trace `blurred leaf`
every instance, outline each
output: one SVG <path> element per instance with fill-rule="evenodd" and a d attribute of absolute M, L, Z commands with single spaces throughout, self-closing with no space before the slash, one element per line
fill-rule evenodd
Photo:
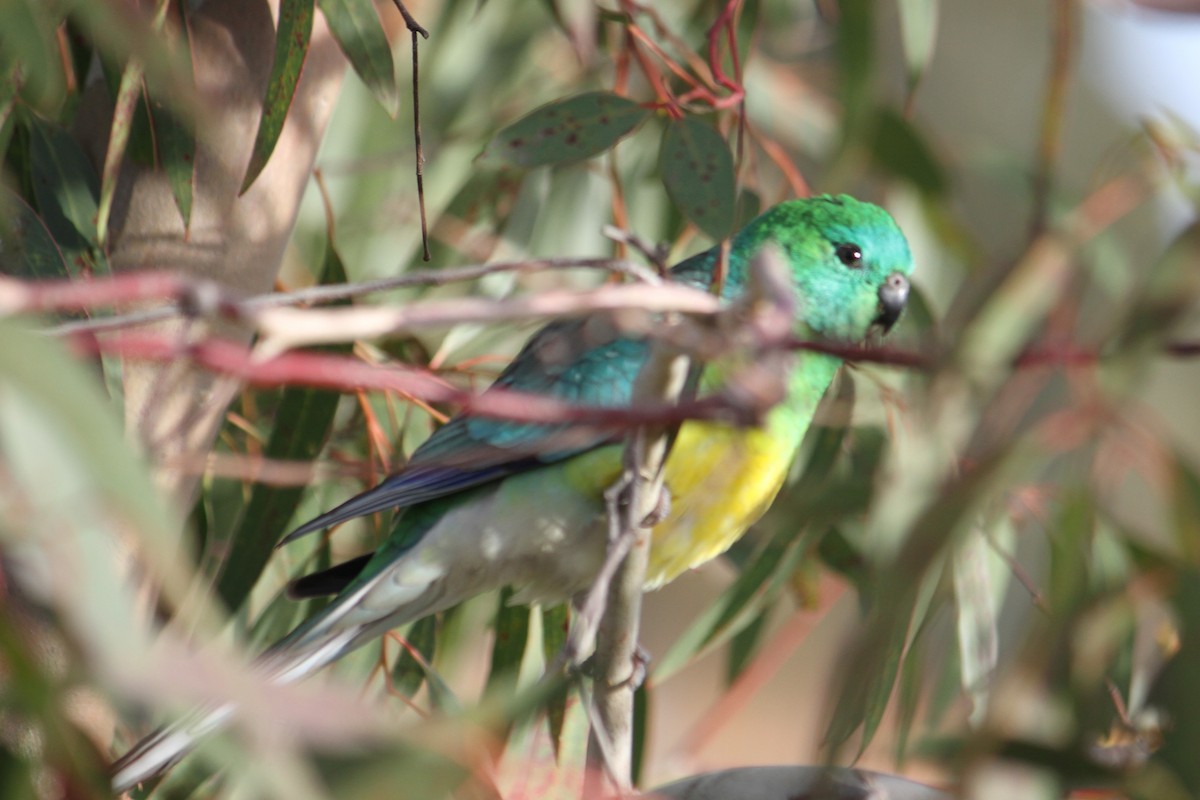
<path fill-rule="evenodd" d="M 329 602 L 330 598 L 321 596 L 300 600 L 293 599 L 287 591 L 278 591 L 263 611 L 255 616 L 248 635 L 244 637 L 249 649 L 256 651 L 264 650 L 288 634 L 301 622 L 312 616 Z M 332 566 L 331 548 L 328 537 L 322 537 L 316 546 L 314 557 L 306 559 L 297 572 L 319 571 Z M 293 579 L 301 576 L 293 572 Z"/>
<path fill-rule="evenodd" d="M 998 629 L 999 604 L 1002 600 L 993 588 L 988 568 L 988 560 L 993 555 L 988 541 L 982 531 L 975 531 L 965 537 L 956 549 L 951 564 L 957 612 L 957 633 L 962 687 L 974 703 L 969 718 L 976 727 L 981 724 L 987 709 L 991 676 L 996 666 L 999 654 Z"/>
<path fill-rule="evenodd" d="M 30 115 L 28 128 L 30 136 L 31 176 L 34 194 L 40 215 L 57 243 L 66 250 L 83 251 L 97 243 L 96 217 L 98 207 L 99 181 L 88 159 L 74 139 L 62 128 Z M 68 268 L 77 276 L 79 265 L 68 259 Z"/>
<path fill-rule="evenodd" d="M 313 0 L 283 0 L 279 7 L 273 64 L 263 105 L 263 111 L 248 167 L 240 191 L 245 192 L 258 176 L 273 152 L 290 108 L 306 59 L 314 16 Z"/>
<path fill-rule="evenodd" d="M 159 163 L 166 175 L 172 194 L 186 230 L 190 228 L 195 182 L 195 166 L 196 144 L 194 135 L 181 119 L 165 105 L 153 99 L 148 103 L 150 123 L 154 131 L 154 140 L 157 146 Z"/>
<path fill-rule="evenodd" d="M 944 172 L 933 151 L 909 121 L 890 108 L 880 108 L 875 117 L 870 152 L 877 165 L 890 175 L 907 180 L 923 192 L 934 196 L 944 194 L 946 187 Z"/>
<path fill-rule="evenodd" d="M 870 603 L 873 594 L 871 585 L 872 577 L 868 562 L 860 551 L 834 525 L 820 538 L 817 548 L 817 553 L 824 564 L 847 580 L 853 586 L 865 603 Z"/>
<path fill-rule="evenodd" d="M 727 657 L 725 683 L 730 686 L 751 662 L 758 649 L 769 613 L 769 609 L 765 609 L 757 614 L 748 624 L 734 635 L 731 639 Z"/>
<path fill-rule="evenodd" d="M 73 27 L 91 40 L 103 60 L 122 64 L 130 58 L 137 59 L 144 73 L 144 80 L 150 94 L 167 103 L 187 120 L 194 120 L 198 115 L 197 93 L 187 51 L 174 47 L 177 37 L 153 29 L 153 17 L 148 13 L 149 4 L 135 4 L 68 0 Z"/>
<path fill-rule="evenodd" d="M 136 60 L 129 60 L 123 69 L 116 97 L 102 171 L 100 193 L 96 218 L 96 229 L 98 241 L 101 245 L 106 241 L 109 218 L 117 181 L 129 139 L 135 113 L 142 94 L 142 69 Z"/>
<path fill-rule="evenodd" d="M 833 707 L 833 714 L 828 728 L 827 741 L 835 749 L 844 744 L 857 729 L 862 728 L 861 738 L 857 748 L 857 756 L 861 756 L 876 732 L 886 710 L 899 671 L 908 628 L 900 625 L 879 625 L 884 637 L 882 641 L 876 637 L 872 644 L 870 661 L 855 659 L 848 661 L 853 671 L 852 679 L 866 690 L 859 694 L 842 692 Z"/>
<path fill-rule="evenodd" d="M 148 96 L 145 107 L 157 154 L 157 163 L 165 173 L 186 230 L 190 229 L 195 183 L 195 168 L 196 142 L 192 127 L 156 93 Z M 186 4 L 179 8 L 184 19 L 177 36 L 178 46 L 184 57 L 182 61 L 183 67 L 190 77 L 192 64 Z"/>
<path fill-rule="evenodd" d="M 827 742 L 835 750 L 843 745 L 861 725 L 863 732 L 859 745 L 859 754 L 870 743 L 885 710 L 898 674 L 900 661 L 910 631 L 921 624 L 930 607 L 929 603 L 946 548 L 952 544 L 965 522 L 985 497 L 997 472 L 1006 462 L 1005 451 L 979 463 L 947 484 L 909 527 L 909 534 L 895 560 L 879 566 L 876 576 L 876 598 L 843 662 L 852 667 L 842 677 L 842 685 L 834 699 L 834 713 L 827 735 Z"/>
<path fill-rule="evenodd" d="M 705 650 L 723 642 L 754 620 L 756 613 L 784 586 L 804 551 L 794 534 L 777 534 L 741 571 L 733 584 L 726 589 L 717 600 L 707 608 L 677 640 L 665 656 L 652 666 L 655 682 L 664 681 Z"/>
<path fill-rule="evenodd" d="M 533 167 L 574 162 L 588 158 L 609 149 L 646 119 L 653 112 L 631 100 L 609 92 L 589 92 L 542 106 L 496 134 L 481 154 L 479 163 L 489 166 Z"/>
<path fill-rule="evenodd" d="M 849 141 L 861 135 L 868 121 L 871 108 L 871 76 L 874 65 L 874 0 L 841 0 L 838 5 L 837 49 L 838 71 L 840 82 L 839 96 L 844 108 L 843 126 L 844 140 Z"/>
<path fill-rule="evenodd" d="M 726 140 L 706 121 L 690 116 L 669 122 L 664 136 L 659 163 L 664 185 L 670 197 L 691 222 L 714 239 L 724 239 L 732 233 L 735 208 L 735 177 L 732 157 Z"/>
<path fill-rule="evenodd" d="M 549 607 L 542 607 L 542 637 L 543 659 L 546 665 L 553 665 L 565 646 L 568 634 L 568 608 L 565 603 Z M 568 692 L 564 685 L 564 690 L 548 698 L 544 708 L 548 723 L 549 733 L 556 758 L 561 756 L 562 736 L 566 715 Z"/>
<path fill-rule="evenodd" d="M 435 614 L 418 620 L 409 628 L 404 637 L 409 647 L 402 647 L 392 669 L 391 675 L 394 688 L 405 696 L 411 697 L 416 694 L 426 677 L 427 671 L 424 665 L 412 655 L 409 648 L 415 649 L 421 656 L 426 664 L 432 664 L 437 642 L 437 618 Z"/>
<path fill-rule="evenodd" d="M 70 277 L 67 263 L 47 228 L 31 207 L 18 195 L 0 186 L 0 274 L 37 279 L 62 279 Z"/>
<path fill-rule="evenodd" d="M 57 53 L 55 31 L 62 18 L 56 7 L 41 0 L 8 0 L 0 3 L 0 73 L 16 84 L 16 76 L 19 72 L 22 89 L 21 94 L 36 108 L 46 113 L 58 106 L 65 91 L 65 77 L 62 71 L 62 62 Z"/>
<path fill-rule="evenodd" d="M 918 83 L 932 59 L 937 37 L 937 31 L 939 4 L 938 0 L 898 0 L 901 33 L 908 70 L 910 88 Z"/>
<path fill-rule="evenodd" d="M 19 86 L 19 80 L 16 65 L 10 65 L 8 69 L 0 69 L 0 165 L 4 164 L 7 158 L 9 144 L 11 140 L 15 126 L 13 112 L 15 108 Z"/>
<path fill-rule="evenodd" d="M 647 732 L 649 724 L 650 701 L 648 688 L 644 682 L 635 690 L 633 701 L 632 751 L 631 756 L 631 783 L 636 786 L 640 783 L 645 761 L 648 741 Z"/>
<path fill-rule="evenodd" d="M 1175 542 L 1188 562 L 1193 565 L 1200 564 L 1200 476 L 1182 459 L 1176 459 L 1173 472 L 1174 481 L 1171 487 L 1174 501 L 1171 505 L 1175 530 Z"/>
<path fill-rule="evenodd" d="M 1195 758 L 1200 749 L 1200 717 L 1197 713 L 1196 675 L 1200 675 L 1200 571 L 1193 569 L 1179 570 L 1173 589 L 1171 603 L 1178 617 L 1178 630 L 1179 650 L 1167 664 L 1153 692 L 1152 702 L 1170 715 L 1170 729 L 1165 737 L 1163 747 L 1155 758 L 1173 770 L 1192 797 L 1200 796 L 1200 759 Z"/>
<path fill-rule="evenodd" d="M 316 0 L 325 17 L 331 32 L 358 75 L 390 117 L 395 117 L 399 109 L 399 92 L 395 78 L 395 71 L 390 45 L 372 0 Z"/>
<path fill-rule="evenodd" d="M 0 319 L 0 339 L 6 343 L 0 350 L 0 377 L 8 391 L 19 391 L 49 419 L 53 420 L 62 442 L 68 443 L 81 469 L 86 470 L 93 490 L 105 496 L 107 501 L 130 525 L 131 529 L 141 532 L 147 545 L 154 542 L 155 536 L 172 529 L 165 505 L 152 489 L 144 466 L 125 441 L 111 407 L 105 400 L 88 370 L 64 352 L 58 343 L 42 335 L 28 332 L 11 320 Z"/>
<path fill-rule="evenodd" d="M 286 532 L 304 491 L 304 486 L 273 486 L 257 482 L 237 528 L 226 541 L 229 551 L 216 585 L 217 594 L 230 610 L 239 608 L 256 582 L 279 541 Z M 274 418 L 274 426 L 263 452 L 264 458 L 311 461 L 319 455 L 330 432 L 340 395 L 335 392 L 290 385 L 284 391 Z M 346 282 L 345 269 L 331 242 L 327 247 L 320 282 L 325 285 Z M 351 344 L 330 347 L 332 352 L 350 352 Z M 349 300 L 337 303 L 345 306 Z"/>
<path fill-rule="evenodd" d="M 31 765 L 26 759 L 17 757 L 5 744 L 0 746 L 0 795 L 8 800 L 37 800 L 40 796 L 35 789 L 32 772 Z"/>
<path fill-rule="evenodd" d="M 1087 596 L 1087 567 L 1090 542 L 1095 525 L 1095 514 L 1091 499 L 1081 492 L 1075 492 L 1063 498 L 1061 509 L 1048 533 L 1051 547 L 1050 560 L 1050 574 L 1047 583 L 1046 601 L 1057 617 L 1069 615 L 1075 611 Z"/>
<path fill-rule="evenodd" d="M 25 743 L 29 734 L 38 738 L 33 748 L 41 758 L 35 767 L 37 776 L 43 779 L 47 766 L 68 780 L 82 796 L 102 797 L 107 787 L 101 756 L 94 746 L 60 709 L 66 701 L 67 689 L 58 678 L 52 676 L 31 652 L 26 641 L 31 632 L 19 630 L 16 616 L 7 612 L 0 621 L 0 662 L 4 663 L 6 726 Z M 43 797 L 43 792 L 27 793 L 32 764 L 13 758 L 6 741 L 0 743 L 0 787 L 6 800 L 12 799 Z"/>
<path fill-rule="evenodd" d="M 898 681 L 897 698 L 897 719 L 895 727 L 896 738 L 894 756 L 897 766 L 903 766 L 908 752 L 908 743 L 922 705 L 921 702 L 926 684 L 931 682 L 927 657 L 927 637 L 923 635 L 930 625 L 928 617 L 924 622 L 916 628 L 903 660 Z"/>
<path fill-rule="evenodd" d="M 513 692 L 528 641 L 530 608 L 522 605 L 515 605 L 510 602 L 514 592 L 509 586 L 499 592 L 498 607 L 493 625 L 494 637 L 486 689 L 490 693 L 501 692 L 505 697 Z"/>

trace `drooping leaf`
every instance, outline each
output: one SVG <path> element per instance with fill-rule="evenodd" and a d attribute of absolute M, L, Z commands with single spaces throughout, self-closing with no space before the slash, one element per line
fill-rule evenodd
<path fill-rule="evenodd" d="M 405 695 L 411 697 L 416 693 L 426 678 L 427 670 L 418 659 L 414 657 L 408 648 L 402 647 L 392 669 L 392 684 L 395 689 Z M 437 640 L 437 616 L 429 616 L 419 620 L 410 627 L 404 637 L 409 647 L 415 649 L 421 656 L 425 664 L 432 664 Z"/>
<path fill-rule="evenodd" d="M 63 279 L 71 276 L 67 262 L 46 226 L 33 209 L 18 195 L 5 188 L 0 188 L 0 273 L 8 275 L 39 279 Z"/>
<path fill-rule="evenodd" d="M 756 557 L 742 569 L 734 583 L 724 591 L 719 599 L 707 608 L 675 643 L 664 657 L 653 665 L 655 681 L 662 681 L 683 667 L 700 653 L 725 641 L 754 620 L 758 611 L 786 585 L 786 581 L 804 552 L 796 536 L 780 534 L 758 553 Z"/>
<path fill-rule="evenodd" d="M 195 182 L 196 141 L 192 127 L 157 92 L 149 94 L 146 106 L 148 122 L 153 131 L 154 141 L 157 152 L 157 164 L 165 173 L 186 230 L 190 228 Z M 181 62 L 184 71 L 190 73 L 192 64 L 190 50 L 190 37 L 185 4 L 181 9 L 183 23 L 178 31 L 176 41 L 184 57 Z"/>
<path fill-rule="evenodd" d="M 640 781 L 646 757 L 648 738 L 650 700 L 648 688 L 644 682 L 634 692 L 633 705 L 633 712 L 631 765 L 630 769 L 632 784 L 637 785 Z"/>
<path fill-rule="evenodd" d="M 550 103 L 535 110 L 495 135 L 480 156 L 480 163 L 491 166 L 533 167 L 574 162 L 594 156 L 610 148 L 647 118 L 652 112 L 633 101 L 610 92 L 590 92 Z"/>
<path fill-rule="evenodd" d="M 769 613 L 769 609 L 763 609 L 751 621 L 731 638 L 727 658 L 725 680 L 727 685 L 731 685 L 741 674 L 750 663 L 758 649 Z"/>
<path fill-rule="evenodd" d="M 659 163 L 664 185 L 671 199 L 690 221 L 714 239 L 722 239 L 731 234 L 734 220 L 735 202 L 733 161 L 727 142 L 715 129 L 701 119 L 691 116 L 669 122 L 663 141 Z"/>
<path fill-rule="evenodd" d="M 304 486 L 273 486 L 260 483 L 255 485 L 244 513 L 228 543 L 230 549 L 217 583 L 217 594 L 231 610 L 239 608 L 254 585 L 286 529 L 300 501 Z M 274 426 L 263 453 L 266 458 L 293 460 L 311 460 L 317 457 L 329 435 L 339 398 L 337 393 L 293 385 L 284 390 L 274 421 Z M 323 285 L 345 282 L 345 269 L 333 245 L 328 244 L 321 279 Z M 349 352 L 350 344 L 330 348 L 337 352 Z"/>
<path fill-rule="evenodd" d="M 101 176 L 101 185 L 96 220 L 97 240 L 102 244 L 106 241 L 109 218 L 117 181 L 135 117 L 135 113 L 142 95 L 142 84 L 143 72 L 139 63 L 131 59 L 126 64 L 122 72 L 119 87 L 115 97 L 113 113 Z"/>
<path fill-rule="evenodd" d="M 325 17 L 332 34 L 360 78 L 389 115 L 395 117 L 399 109 L 399 92 L 395 77 L 395 70 L 390 45 L 372 0 L 316 0 Z"/>
<path fill-rule="evenodd" d="M 567 604 L 560 604 L 555 606 L 542 608 L 542 643 L 544 663 L 548 665 L 553 663 L 566 644 L 569 624 Z M 566 705 L 569 693 L 565 690 L 552 695 L 546 701 L 544 706 L 552 745 L 557 757 L 561 752 L 561 742 L 566 716 Z"/>
<path fill-rule="evenodd" d="M 502 691 L 512 693 L 528 641 L 530 609 L 525 606 L 515 605 L 510 602 L 514 591 L 507 587 L 500 592 L 495 620 L 493 625 L 494 635 L 490 667 L 487 682 L 487 692 Z"/>
<path fill-rule="evenodd" d="M 98 207 L 99 180 L 87 157 L 73 138 L 62 128 L 30 115 L 29 124 L 32 186 L 39 213 L 56 242 L 65 250 L 80 252 L 95 246 L 97 239 L 96 219 Z M 67 261 L 73 275 L 77 270 L 77 265 Z"/>
<path fill-rule="evenodd" d="M 56 5 L 36 0 L 13 0 L 0 3 L 0 73 L 9 79 L 20 73 L 21 95 L 35 107 L 46 112 L 58 106 L 65 91 L 66 82 L 62 69 L 63 64 L 54 48 L 55 38 L 54 31 L 62 20 Z"/>
<path fill-rule="evenodd" d="M 276 145 L 295 94 L 307 55 L 314 16 L 313 0 L 283 0 L 280 5 L 272 70 L 269 79 L 261 117 L 249 164 L 240 191 L 244 193 L 254 181 L 268 161 Z"/>

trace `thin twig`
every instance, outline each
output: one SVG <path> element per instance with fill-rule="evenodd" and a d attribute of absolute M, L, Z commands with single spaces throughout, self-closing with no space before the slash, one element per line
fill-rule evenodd
<path fill-rule="evenodd" d="M 420 122 L 419 87 L 419 35 L 428 40 L 430 33 L 418 24 L 400 0 L 394 0 L 411 34 L 413 119 L 415 162 L 415 170 L 423 252 L 423 260 L 427 262 L 431 260 L 423 178 L 424 161 Z"/>
<path fill-rule="evenodd" d="M 1047 217 L 1054 170 L 1062 145 L 1061 131 L 1065 114 L 1065 107 L 1075 43 L 1075 0 L 1056 0 L 1052 44 L 1052 63 L 1042 110 L 1042 117 L 1033 187 L 1033 201 L 1029 237 L 1031 243 L 1047 228 Z"/>
<path fill-rule="evenodd" d="M 132 313 L 63 324 L 46 330 L 49 334 L 58 336 L 112 331 L 180 316 L 197 307 L 212 307 L 214 303 L 237 315 L 239 307 L 250 310 L 308 303 L 319 304 L 413 286 L 435 286 L 470 280 L 501 272 L 522 274 L 573 268 L 596 269 L 627 275 L 642 282 L 659 283 L 660 279 L 652 269 L 628 260 L 596 257 L 540 259 L 415 271 L 393 277 L 360 282 L 310 287 L 290 292 L 276 292 L 245 297 L 209 281 L 193 279 L 164 271 L 130 273 L 97 279 L 28 282 L 0 276 L 0 315 L 28 312 L 47 312 L 94 308 L 102 306 L 158 300 L 172 301 L 172 305 Z"/>
<path fill-rule="evenodd" d="M 421 26 L 407 9 L 402 0 L 392 0 L 405 21 L 407 29 L 416 34 L 420 34 L 424 39 L 429 39 L 430 35 L 427 29 Z"/>
<path fill-rule="evenodd" d="M 654 265 L 659 275 L 666 276 L 668 269 L 667 260 L 670 248 L 666 243 L 662 242 L 652 245 L 633 232 L 611 225 L 606 225 L 602 230 L 603 235 L 619 243 L 628 245 L 640 253 Z"/>

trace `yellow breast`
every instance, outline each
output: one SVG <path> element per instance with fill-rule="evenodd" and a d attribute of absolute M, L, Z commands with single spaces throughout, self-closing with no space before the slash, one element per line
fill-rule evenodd
<path fill-rule="evenodd" d="M 654 588 L 672 580 L 681 573 L 713 558 L 726 550 L 763 514 L 778 492 L 786 475 L 797 444 L 794 438 L 768 429 L 740 429 L 714 423 L 691 422 L 682 427 L 665 466 L 665 480 L 671 494 L 671 509 L 667 518 L 654 528 L 646 584 L 647 588 Z"/>

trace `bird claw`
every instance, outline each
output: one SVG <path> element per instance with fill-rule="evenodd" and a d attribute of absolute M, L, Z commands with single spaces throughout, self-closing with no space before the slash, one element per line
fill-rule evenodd
<path fill-rule="evenodd" d="M 666 519 L 670 514 L 672 507 L 672 496 L 669 487 L 664 483 L 661 487 L 653 509 L 645 516 L 641 522 L 642 528 L 651 528 L 657 525 Z"/>
<path fill-rule="evenodd" d="M 639 643 L 635 648 L 631 661 L 631 672 L 629 677 L 610 688 L 615 689 L 631 686 L 635 691 L 641 688 L 648 675 L 648 667 L 652 662 L 652 658 L 647 650 Z M 597 678 L 594 667 L 595 654 L 575 666 L 574 671 L 578 674 L 593 680 Z"/>

